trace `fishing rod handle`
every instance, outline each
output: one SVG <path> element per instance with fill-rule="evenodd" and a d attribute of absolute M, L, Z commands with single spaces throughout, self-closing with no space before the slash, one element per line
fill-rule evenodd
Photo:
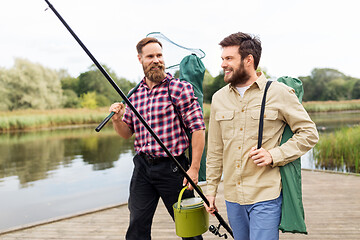
<path fill-rule="evenodd" d="M 112 112 L 98 125 L 95 129 L 95 131 L 98 132 L 103 128 L 112 117 L 114 114 L 114 112 Z"/>
<path fill-rule="evenodd" d="M 97 132 L 99 132 L 107 123 L 114 114 L 114 112 L 113 112 L 109 114 L 98 126 L 95 130 Z M 141 83 L 141 80 L 130 92 L 127 96 L 127 98 L 131 98 L 130 97 L 139 87 Z M 123 99 L 122 103 L 125 104 L 125 102 Z"/>

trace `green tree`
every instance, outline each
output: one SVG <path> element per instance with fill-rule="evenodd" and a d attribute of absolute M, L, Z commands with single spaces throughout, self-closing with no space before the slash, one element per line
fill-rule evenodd
<path fill-rule="evenodd" d="M 77 108 L 81 107 L 80 103 L 80 99 L 74 91 L 70 89 L 66 89 L 64 90 L 63 91 L 63 99 L 62 106 L 65 108 Z"/>
<path fill-rule="evenodd" d="M 85 108 L 94 109 L 98 107 L 98 105 L 96 99 L 96 92 L 89 92 L 87 93 L 83 93 L 80 98 L 81 98 L 81 103 L 80 101 L 81 106 Z"/>
<path fill-rule="evenodd" d="M 9 100 L 9 95 L 8 97 L 9 92 L 4 79 L 6 74 L 7 74 L 7 70 L 3 68 L 0 68 L 0 97 L 1 95 L 0 102 L 0 111 L 4 111 L 9 110 L 9 105 L 11 104 Z"/>
<path fill-rule="evenodd" d="M 2 91 L 4 95 L 1 100 L 1 108 L 9 110 L 30 108 L 39 109 L 46 109 L 57 108 L 61 106 L 62 98 L 62 91 L 60 81 L 56 71 L 45 67 L 39 64 L 33 63 L 25 59 L 17 58 L 12 68 L 8 69 L 2 69 L 1 71 L 0 80 L 1 84 L 4 89 Z"/>
<path fill-rule="evenodd" d="M 66 108 L 76 108 L 80 107 L 80 99 L 77 94 L 79 87 L 79 79 L 71 76 L 70 75 L 66 70 L 62 69 L 58 71 L 58 73 L 61 83 L 61 87 L 63 90 L 63 97 L 62 106 Z"/>
<path fill-rule="evenodd" d="M 312 71 L 310 76 L 298 77 L 302 80 L 304 88 L 304 94 L 303 101 L 315 101 L 338 100 L 347 100 L 356 98 L 360 96 L 356 94 L 359 89 L 358 86 L 360 79 L 354 78 L 346 75 L 334 69 L 325 68 L 323 69 L 316 68 Z"/>
<path fill-rule="evenodd" d="M 78 78 L 78 88 L 77 92 L 78 96 L 80 96 L 85 93 L 92 92 L 96 92 L 96 96 L 98 97 L 98 102 L 99 106 L 104 106 L 108 105 L 113 102 L 122 100 L 121 98 L 114 88 L 110 84 L 100 71 L 99 71 L 95 65 L 92 65 L 87 72 L 81 73 Z M 108 72 L 111 77 L 124 93 L 127 94 L 136 84 L 129 81 L 124 78 L 120 78 L 112 71 L 107 66 L 103 65 L 104 69 Z"/>
<path fill-rule="evenodd" d="M 354 99 L 360 99 L 360 79 L 358 80 L 357 80 L 353 86 L 351 94 L 351 98 Z"/>
<path fill-rule="evenodd" d="M 61 86 L 63 90 L 71 90 L 75 92 L 76 94 L 79 90 L 79 79 L 74 77 L 70 76 L 67 71 L 62 69 L 63 70 L 58 71 L 58 74 L 61 82 Z"/>
<path fill-rule="evenodd" d="M 209 103 L 210 103 L 212 98 L 213 94 L 221 88 L 225 86 L 228 83 L 225 83 L 224 78 L 224 73 L 222 72 L 212 80 L 211 83 L 206 86 L 206 89 L 204 85 L 204 102 Z"/>
<path fill-rule="evenodd" d="M 346 76 L 342 73 L 334 69 L 324 68 L 322 69 L 316 68 L 312 70 L 312 71 L 310 76 L 302 77 L 298 77 L 302 80 L 304 89 L 304 95 L 303 100 L 305 101 L 328 100 L 336 94 L 332 88 L 338 84 L 339 80 L 334 82 L 334 83 L 329 85 L 330 82 L 337 79 L 346 79 Z"/>
<path fill-rule="evenodd" d="M 347 94 L 348 92 L 346 82 L 345 80 L 340 78 L 341 79 L 334 79 L 329 82 L 324 90 L 322 95 L 323 99 L 328 100 L 343 100 L 347 99 Z"/>

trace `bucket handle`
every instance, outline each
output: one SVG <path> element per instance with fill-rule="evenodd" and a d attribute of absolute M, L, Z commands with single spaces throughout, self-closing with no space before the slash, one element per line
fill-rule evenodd
<path fill-rule="evenodd" d="M 176 209 L 179 213 L 180 209 L 180 205 L 182 198 L 182 196 L 184 192 L 188 187 L 189 186 L 184 186 L 186 187 L 183 187 L 179 194 L 177 205 L 177 209 Z M 200 186 L 198 184 L 197 187 L 201 190 L 199 191 L 203 192 Z"/>

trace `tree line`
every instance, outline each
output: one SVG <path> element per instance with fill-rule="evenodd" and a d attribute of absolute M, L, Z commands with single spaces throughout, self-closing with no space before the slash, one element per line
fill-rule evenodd
<path fill-rule="evenodd" d="M 14 63 L 14 66 L 8 69 L 0 68 L 0 110 L 4 111 L 22 109 L 45 109 L 68 108 L 81 108 L 79 107 L 94 108 L 104 106 L 108 106 L 112 103 L 121 100 L 121 98 L 98 69 L 93 64 L 86 72 L 82 73 L 77 77 L 73 77 L 65 70 L 55 70 L 42 66 L 41 64 L 33 63 L 25 59 L 17 58 Z M 124 78 L 118 77 L 111 69 L 104 65 L 103 66 L 117 85 L 126 93 L 136 84 Z"/>
<path fill-rule="evenodd" d="M 331 100 L 336 101 L 343 100 L 360 99 L 360 79 L 348 76 L 334 69 L 328 68 L 314 68 L 309 76 L 297 76 L 302 81 L 304 90 L 303 101 L 329 101 Z M 221 73 L 214 78 L 206 71 L 204 79 L 204 83 L 203 87 L 204 91 L 204 102 L 211 103 L 212 96 L 217 90 L 226 85 L 223 80 L 225 74 Z M 262 70 L 267 78 L 275 78 L 268 75 L 266 71 Z M 290 77 L 296 77 L 295 75 Z"/>
<path fill-rule="evenodd" d="M 33 63 L 25 59 L 17 58 L 14 63 L 14 66 L 8 69 L 4 68 L 0 68 L 0 110 L 4 111 L 20 109 L 45 109 L 68 108 L 78 108 L 82 107 L 93 108 L 104 106 L 108 106 L 112 103 L 121 100 L 119 95 L 107 81 L 100 71 L 93 64 L 87 71 L 82 73 L 77 77 L 73 77 L 65 70 L 56 70 L 45 67 L 40 64 Z M 314 68 L 309 76 L 299 76 L 298 78 L 303 81 L 304 92 L 303 101 L 347 100 L 360 98 L 360 79 L 347 76 L 337 70 L 328 68 Z M 203 83 L 204 103 L 211 103 L 212 96 L 217 90 L 226 85 L 224 81 L 224 75 L 221 71 L 215 78 L 206 70 Z M 104 69 L 108 72 L 117 85 L 121 87 L 122 91 L 126 93 L 137 84 L 124 78 L 119 77 L 109 68 L 103 64 Z M 271 77 L 263 70 L 266 76 Z M 176 72 L 175 77 L 179 74 Z"/>

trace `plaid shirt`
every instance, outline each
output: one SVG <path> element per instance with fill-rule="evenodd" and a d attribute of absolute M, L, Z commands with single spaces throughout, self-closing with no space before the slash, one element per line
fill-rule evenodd
<path fill-rule="evenodd" d="M 180 125 L 180 121 L 170 100 L 168 90 L 168 85 L 170 80 L 170 93 L 173 101 L 176 105 L 186 127 L 192 132 L 199 130 L 205 129 L 205 124 L 203 118 L 202 111 L 199 104 L 196 100 L 191 84 L 174 78 L 168 73 L 163 81 L 152 89 L 147 86 L 144 78 L 136 91 L 129 99 L 133 105 L 173 155 L 178 156 L 182 154 L 189 146 L 189 142 L 187 137 Z M 158 157 L 166 157 L 167 155 L 156 141 L 127 105 L 123 118 L 124 121 L 135 135 L 134 147 L 136 152 L 143 152 Z"/>

